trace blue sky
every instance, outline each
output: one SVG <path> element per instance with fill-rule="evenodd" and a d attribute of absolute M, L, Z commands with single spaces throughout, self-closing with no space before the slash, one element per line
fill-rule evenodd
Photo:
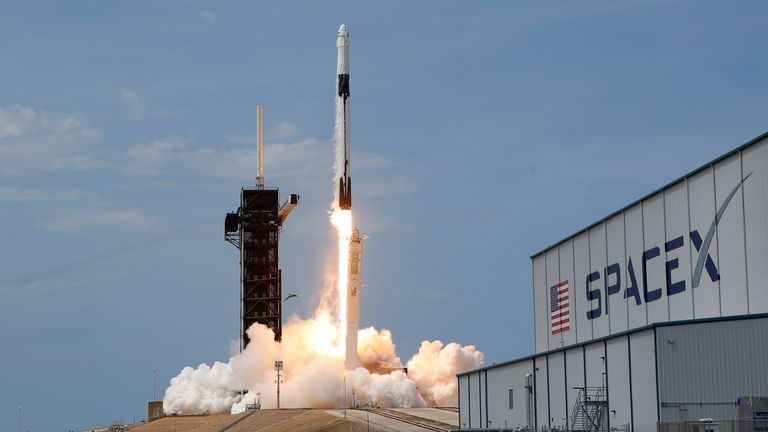
<path fill-rule="evenodd" d="M 364 261 L 363 324 L 392 330 L 401 357 L 409 358 L 424 338 L 478 345 L 488 362 L 506 360 L 532 352 L 530 255 L 667 182 L 768 130 L 768 58 L 764 30 L 765 2 L 647 1 L 567 2 L 215 2 L 211 1 L 121 2 L 5 2 L 0 7 L 0 248 L 0 426 L 13 429 L 19 404 L 23 406 L 24 430 L 67 430 L 143 418 L 151 390 L 152 368 L 158 368 L 159 391 L 184 366 L 227 359 L 229 344 L 238 334 L 238 260 L 235 248 L 223 241 L 223 214 L 237 208 L 239 187 L 252 184 L 255 105 L 265 104 L 266 184 L 303 196 L 283 233 L 284 291 L 304 294 L 285 311 L 305 316 L 313 311 L 335 243 L 326 212 L 330 201 L 336 28 L 346 22 L 351 32 L 352 137 L 356 220 L 369 238 Z"/>

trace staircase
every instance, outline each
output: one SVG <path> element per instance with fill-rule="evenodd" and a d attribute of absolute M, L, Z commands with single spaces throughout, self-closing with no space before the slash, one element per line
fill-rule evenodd
<path fill-rule="evenodd" d="M 606 387 L 587 387 L 580 388 L 570 420 L 570 430 L 576 432 L 595 432 L 601 430 L 602 424 L 602 417 L 607 409 L 608 403 L 606 397 Z"/>

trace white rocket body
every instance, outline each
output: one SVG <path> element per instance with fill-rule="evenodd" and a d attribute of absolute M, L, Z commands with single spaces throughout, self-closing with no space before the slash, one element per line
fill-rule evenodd
<path fill-rule="evenodd" d="M 361 280 L 362 260 L 362 244 L 359 229 L 355 227 L 350 238 L 349 253 L 348 279 L 347 296 L 347 330 L 345 366 L 347 370 L 353 370 L 360 365 L 357 352 L 359 323 L 360 317 Z"/>
<path fill-rule="evenodd" d="M 352 191 L 351 180 L 350 151 L 349 122 L 350 75 L 349 74 L 349 33 L 345 25 L 342 24 L 339 28 L 337 36 L 337 98 L 341 101 L 343 113 L 340 126 L 341 128 L 340 135 L 343 142 L 343 172 L 340 178 L 338 179 L 339 183 L 338 205 L 340 209 L 347 210 L 351 209 L 352 201 L 351 195 Z"/>

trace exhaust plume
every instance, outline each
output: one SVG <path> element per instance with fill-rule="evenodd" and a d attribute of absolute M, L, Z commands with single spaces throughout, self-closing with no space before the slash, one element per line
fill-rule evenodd
<path fill-rule="evenodd" d="M 473 346 L 462 346 L 452 343 L 445 346 L 439 341 L 424 341 L 419 350 L 407 363 L 408 374 L 397 368 L 402 366 L 390 333 L 387 329 L 379 331 L 371 327 L 359 331 L 358 354 L 363 365 L 352 371 L 345 370 L 343 355 L 333 349 L 339 332 L 333 318 L 325 311 L 319 310 L 312 319 L 304 320 L 294 317 L 284 326 L 283 341 L 275 343 L 271 329 L 256 323 L 247 330 L 251 342 L 242 353 L 231 358 L 228 363 L 215 362 L 212 367 L 204 364 L 195 369 L 187 366 L 171 381 L 164 398 L 164 412 L 187 415 L 242 412 L 247 404 L 252 403 L 260 396 L 263 408 L 276 408 L 274 361 L 279 358 L 284 361 L 283 382 L 281 386 L 281 407 L 300 408 L 338 408 L 351 405 L 353 389 L 358 402 L 387 407 L 457 406 L 456 374 L 483 365 L 483 354 Z M 242 390 L 248 390 L 243 398 L 237 393 Z M 342 386 L 346 378 L 346 396 Z"/>

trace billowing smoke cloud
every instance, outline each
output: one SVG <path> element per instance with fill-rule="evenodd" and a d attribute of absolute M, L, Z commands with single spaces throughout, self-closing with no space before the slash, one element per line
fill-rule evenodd
<path fill-rule="evenodd" d="M 217 362 L 211 367 L 203 363 L 196 369 L 185 367 L 180 374 L 172 379 L 170 385 L 165 394 L 163 408 L 166 413 L 195 414 L 216 413 L 227 412 L 233 404 L 239 401 L 237 390 L 236 380 L 230 364 Z"/>
<path fill-rule="evenodd" d="M 215 362 L 212 368 L 204 364 L 195 369 L 186 367 L 172 381 L 164 396 L 164 409 L 167 413 L 190 414 L 242 412 L 246 405 L 260 398 L 263 408 L 275 408 L 276 404 L 274 361 L 279 358 L 284 362 L 283 381 L 281 385 L 281 407 L 308 408 L 337 408 L 351 404 L 353 390 L 358 403 L 368 403 L 382 407 L 457 406 L 456 374 L 483 365 L 483 354 L 473 346 L 461 346 L 455 343 L 444 345 L 439 341 L 424 341 L 419 350 L 407 364 L 407 375 L 403 369 L 389 330 L 378 331 L 371 327 L 359 331 L 358 355 L 363 366 L 353 371 L 345 370 L 342 351 L 335 344 L 338 337 L 338 329 L 330 314 L 321 310 L 310 320 L 294 318 L 284 326 L 282 343 L 274 342 L 272 331 L 263 325 L 255 324 L 247 332 L 252 341 L 242 353 L 231 358 L 228 363 Z M 248 390 L 243 398 L 238 395 L 239 390 Z"/>
<path fill-rule="evenodd" d="M 413 380 L 429 405 L 434 406 L 457 406 L 457 373 L 476 368 L 482 364 L 485 356 L 472 345 L 463 347 L 456 343 L 451 343 L 445 346 L 439 341 L 423 341 L 418 352 L 407 364 L 409 377 Z"/>

